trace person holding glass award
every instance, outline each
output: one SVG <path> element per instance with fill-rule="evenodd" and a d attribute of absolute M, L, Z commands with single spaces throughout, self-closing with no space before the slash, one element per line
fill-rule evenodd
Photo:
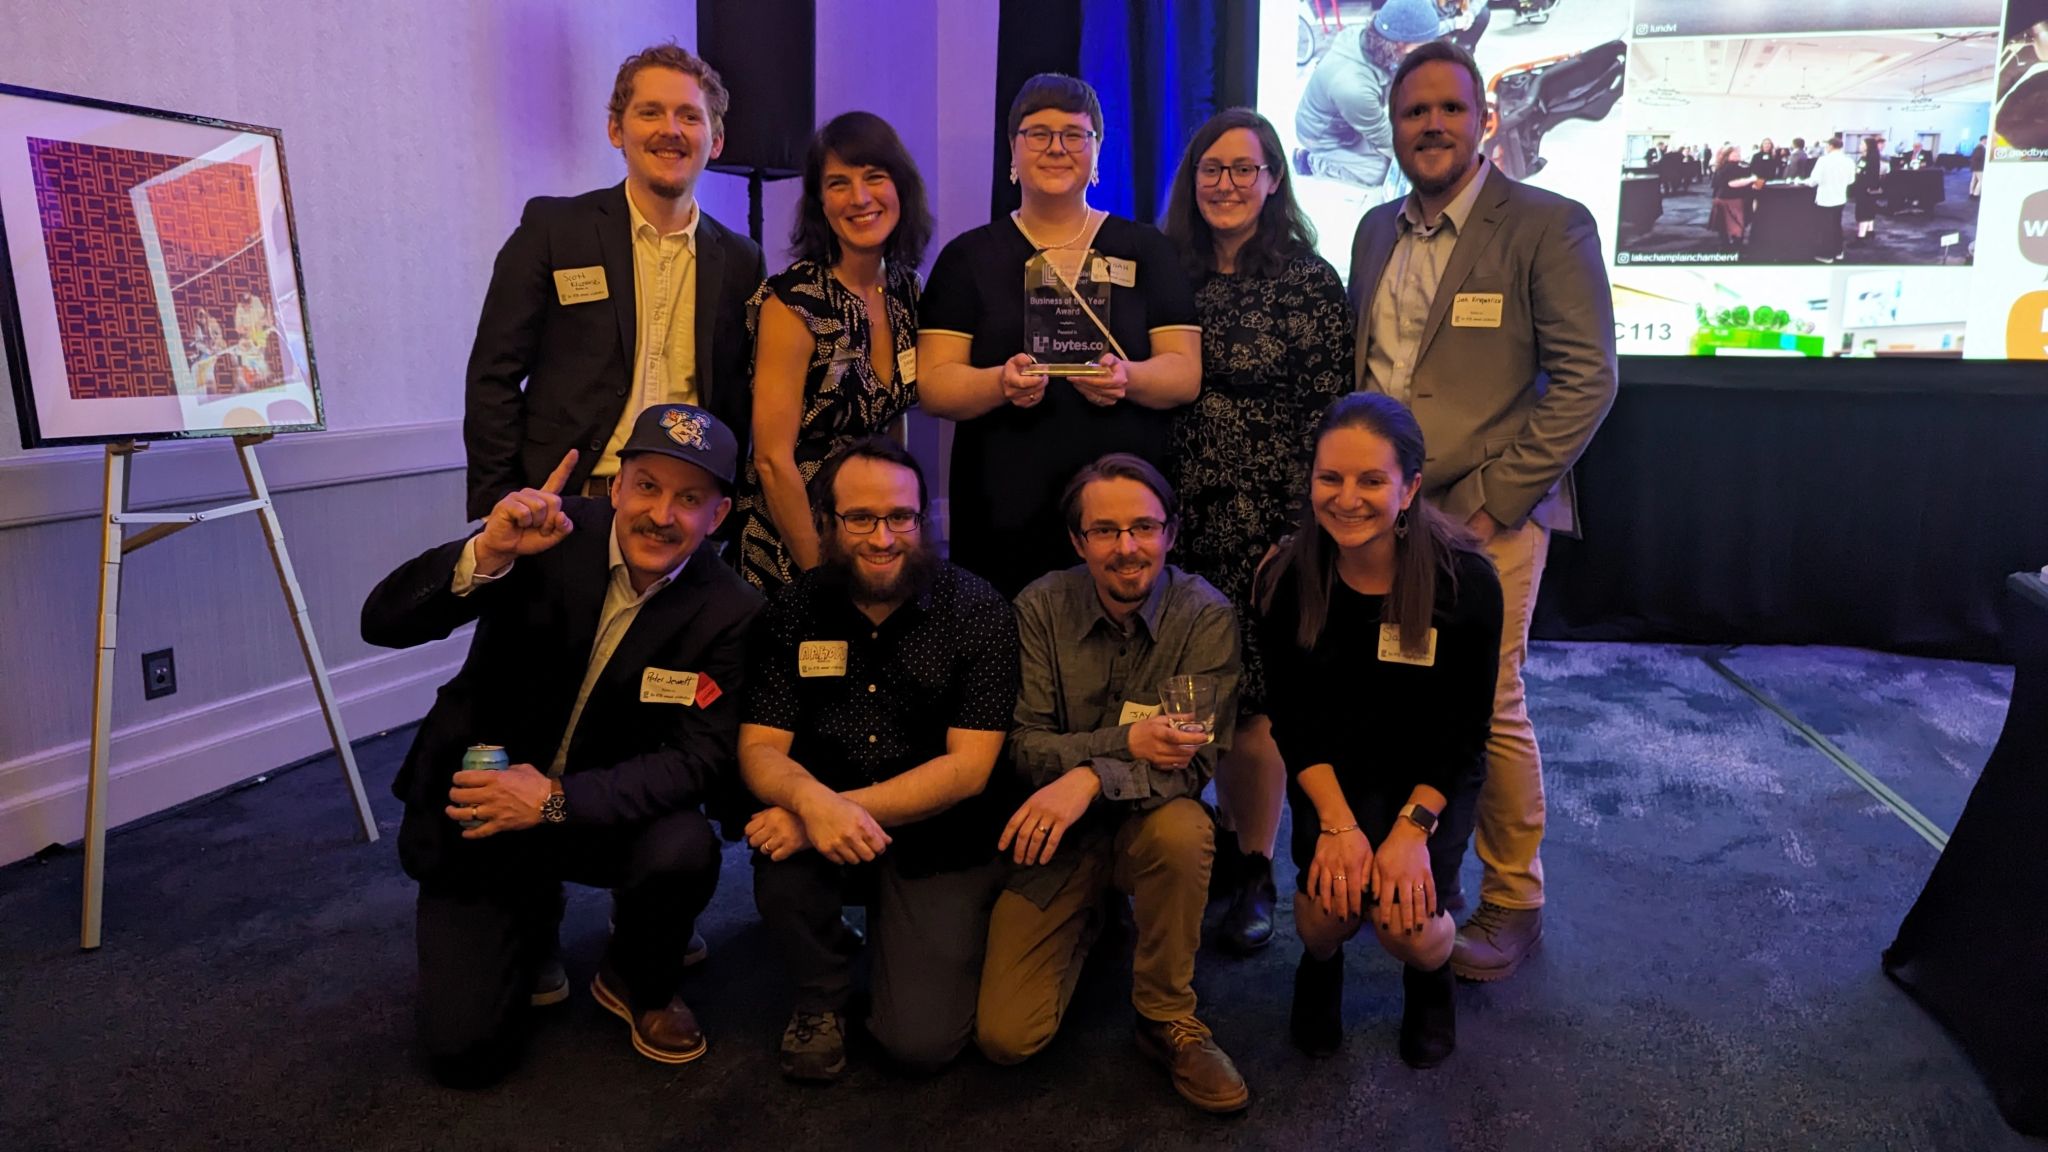
<path fill-rule="evenodd" d="M 1297 1046 L 1312 1055 L 1334 1054 L 1342 1040 L 1343 945 L 1370 922 L 1383 949 L 1404 963 L 1400 1056 L 1414 1068 L 1433 1067 L 1455 1049 L 1454 978 L 1449 966 L 1456 926 L 1436 897 L 1455 888 L 1479 786 L 1484 777 L 1503 615 L 1500 579 L 1474 536 L 1418 496 L 1425 457 L 1423 436 L 1413 415 L 1396 399 L 1370 391 L 1341 397 L 1325 413 L 1317 436 L 1301 526 L 1262 571 L 1255 586 L 1274 737 L 1288 768 L 1293 857 L 1298 870 L 1294 920 L 1304 948 L 1295 979 L 1290 1031 Z"/>
<path fill-rule="evenodd" d="M 1016 600 L 1022 680 L 1007 752 L 1020 784 L 1035 790 L 1012 813 L 996 845 L 1016 865 L 991 914 L 976 1017 L 976 1044 L 995 1063 L 1018 1064 L 1047 1046 L 1061 1025 L 1110 891 L 1132 897 L 1135 927 L 1132 998 L 1139 1050 L 1166 1068 L 1179 1095 L 1206 1112 L 1233 1112 L 1250 1101 L 1243 1078 L 1199 1018 L 1192 983 L 1213 854 L 1213 821 L 1199 799 L 1220 749 L 1229 747 L 1238 667 L 1237 614 L 1210 584 L 1167 563 L 1177 524 L 1174 492 L 1159 471 L 1132 454 L 1110 454 L 1082 468 L 1060 500 L 1072 548 L 1085 563 L 1039 577 Z"/>
<path fill-rule="evenodd" d="M 918 350 L 920 401 L 926 412 L 958 422 L 950 471 L 951 558 L 1012 596 L 1048 570 L 1066 567 L 1071 554 L 1057 506 L 1061 487 L 1078 468 L 1109 452 L 1130 452 L 1159 467 L 1166 456 L 1167 411 L 1195 400 L 1201 383 L 1200 332 L 1190 287 L 1171 243 L 1150 227 L 1092 208 L 1087 201 L 1102 140 L 1102 115 L 1095 91 L 1082 80 L 1043 73 L 1025 82 L 1008 112 L 1013 180 L 1021 190 L 1020 209 L 950 241 L 938 256 L 921 302 Z"/>

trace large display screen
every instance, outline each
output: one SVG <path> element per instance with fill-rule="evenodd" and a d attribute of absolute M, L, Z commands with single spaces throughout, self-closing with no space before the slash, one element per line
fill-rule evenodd
<path fill-rule="evenodd" d="M 1472 51 L 1489 83 L 1485 155 L 1507 175 L 1579 200 L 1598 220 L 1613 287 L 1618 351 L 1635 355 L 2048 359 L 2048 0 L 1266 0 L 1261 9 L 1259 107 L 1279 129 L 1303 207 L 1318 226 L 1323 254 L 1345 274 L 1358 221 L 1369 208 L 1409 192 L 1392 151 L 1384 88 L 1400 57 L 1419 41 L 1448 35 Z"/>

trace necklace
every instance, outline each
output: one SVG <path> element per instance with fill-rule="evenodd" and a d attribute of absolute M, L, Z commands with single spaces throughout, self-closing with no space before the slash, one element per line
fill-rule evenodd
<path fill-rule="evenodd" d="M 1013 220 L 1026 238 L 1041 250 L 1070 248 L 1084 237 L 1094 221 L 1094 209 L 1084 209 L 1083 221 L 1080 228 L 1068 241 L 1055 245 L 1041 245 L 1025 226 L 1022 219 L 1021 210 L 1013 210 L 1012 214 Z"/>

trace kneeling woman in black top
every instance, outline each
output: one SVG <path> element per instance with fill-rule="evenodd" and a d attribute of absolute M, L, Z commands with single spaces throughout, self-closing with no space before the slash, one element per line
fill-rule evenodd
<path fill-rule="evenodd" d="M 1296 977 L 1291 1028 L 1296 1044 L 1315 1055 L 1335 1052 L 1341 1040 L 1342 945 L 1371 920 L 1382 947 L 1405 964 L 1401 1056 L 1413 1067 L 1433 1067 L 1454 1048 L 1453 978 L 1448 965 L 1456 928 L 1436 892 L 1454 890 L 1484 763 L 1497 671 L 1503 600 L 1495 570 L 1474 539 L 1417 495 L 1425 453 L 1421 430 L 1405 406 L 1383 394 L 1343 396 L 1329 407 L 1318 431 L 1302 527 L 1262 571 L 1256 591 L 1274 737 L 1291 774 L 1292 852 L 1298 871 L 1294 919 L 1305 950 Z"/>

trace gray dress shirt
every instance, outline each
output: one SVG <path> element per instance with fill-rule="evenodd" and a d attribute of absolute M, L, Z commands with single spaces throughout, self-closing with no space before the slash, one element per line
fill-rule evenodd
<path fill-rule="evenodd" d="M 1091 766 L 1102 781 L 1097 803 L 1064 838 L 1050 863 L 1016 869 L 1009 888 L 1044 907 L 1072 875 L 1077 857 L 1111 834 L 1126 814 L 1158 807 L 1178 796 L 1198 797 L 1233 736 L 1240 660 L 1236 615 L 1228 599 L 1202 579 L 1167 564 L 1146 603 L 1120 628 L 1103 608 L 1085 564 L 1041 577 L 1021 593 L 1016 601 L 1022 681 L 1007 753 L 1026 787 L 1040 789 L 1078 766 Z M 1161 682 L 1176 674 L 1210 674 L 1219 680 L 1215 741 L 1201 749 L 1185 770 L 1160 769 L 1130 755 L 1126 704 L 1156 712 Z"/>

